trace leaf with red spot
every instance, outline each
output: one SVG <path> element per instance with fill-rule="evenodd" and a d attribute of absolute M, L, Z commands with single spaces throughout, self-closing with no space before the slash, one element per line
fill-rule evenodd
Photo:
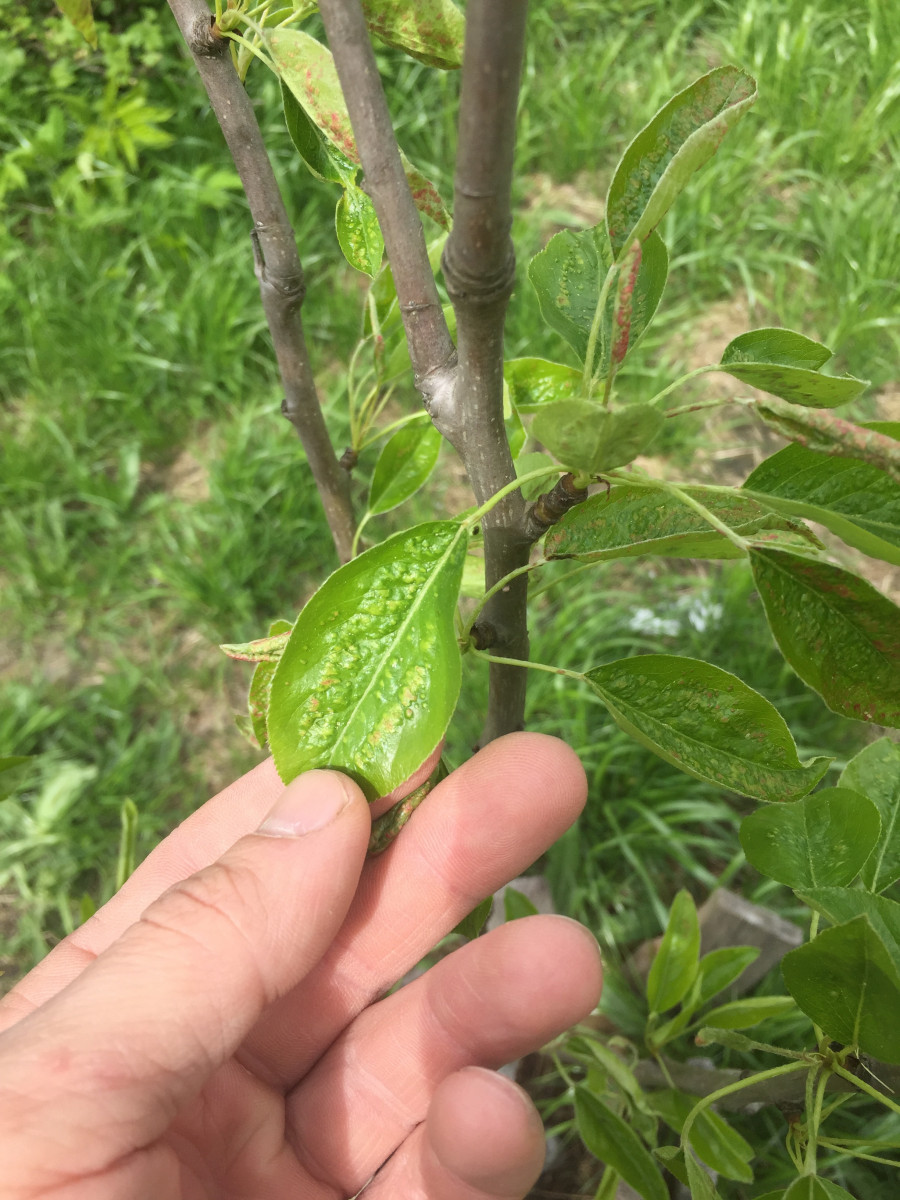
<path fill-rule="evenodd" d="M 723 137 L 756 99 L 756 82 L 750 75 L 733 66 L 722 66 L 698 79 L 668 102 L 630 144 L 616 170 L 607 197 L 606 220 L 615 260 L 619 263 L 634 240 L 643 241 L 658 225 L 691 177 L 716 151 Z"/>
<path fill-rule="evenodd" d="M 621 266 L 618 279 L 613 320 L 611 362 L 616 368 L 623 361 L 629 347 L 632 329 L 632 319 L 634 295 L 642 258 L 642 247 L 640 241 L 634 241 L 630 247 Z"/>
<path fill-rule="evenodd" d="M 867 582 L 843 568 L 778 550 L 758 547 L 750 549 L 750 558 L 758 590 L 771 628 L 781 652 L 800 678 L 820 694 L 830 709 L 843 715 L 891 727 L 900 727 L 900 609 Z"/>
<path fill-rule="evenodd" d="M 461 67 L 465 22 L 464 14 L 449 0 L 362 0 L 362 8 L 370 31 L 387 44 L 400 49 L 414 58 L 430 66 L 451 70 Z"/>
<path fill-rule="evenodd" d="M 809 792 L 821 778 L 832 760 L 818 757 L 801 764 L 787 724 L 771 704 L 736 676 L 703 661 L 671 655 L 641 655 L 609 663 L 586 672 L 585 678 L 621 728 L 671 764 L 694 776 L 763 801 L 793 801 Z"/>
<path fill-rule="evenodd" d="M 900 441 L 869 426 L 862 426 L 835 416 L 826 411 L 799 407 L 772 397 L 757 401 L 754 409 L 764 421 L 783 436 L 811 450 L 833 457 L 854 458 L 884 471 L 896 484 L 900 484 Z"/>
<path fill-rule="evenodd" d="M 396 535 L 341 567 L 322 585 L 300 613 L 275 671 L 269 699 L 268 738 L 278 772 L 286 783 L 310 768 L 333 767 L 354 777 L 370 799 L 387 794 L 411 776 L 441 741 L 455 707 L 461 681 L 461 662 L 454 621 L 467 545 L 467 527 L 451 521 L 425 523 Z"/>
<path fill-rule="evenodd" d="M 285 105 L 288 126 L 296 146 L 309 167 L 319 178 L 332 179 L 346 186 L 355 180 L 346 178 L 349 169 L 360 167 L 360 161 L 347 108 L 331 52 L 324 45 L 301 30 L 280 27 L 268 36 L 267 47 L 285 88 L 289 90 L 307 117 L 325 140 L 325 145 L 291 111 L 291 105 Z M 435 186 L 401 154 L 414 199 L 419 210 L 446 227 L 450 221 Z"/>

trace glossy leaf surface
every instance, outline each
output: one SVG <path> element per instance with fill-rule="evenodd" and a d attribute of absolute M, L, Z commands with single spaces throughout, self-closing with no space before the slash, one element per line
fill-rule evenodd
<path fill-rule="evenodd" d="M 690 1131 L 691 1146 L 703 1163 L 728 1179 L 752 1183 L 753 1173 L 749 1166 L 755 1154 L 752 1146 L 717 1113 L 706 1108 L 695 1118 Z M 700 1098 L 672 1089 L 662 1089 L 651 1094 L 651 1102 L 654 1109 L 674 1132 L 680 1135 L 688 1116 Z"/>
<path fill-rule="evenodd" d="M 569 342 L 582 362 L 586 359 L 591 331 L 604 282 L 614 260 L 607 233 L 602 224 L 583 231 L 564 230 L 554 235 L 543 250 L 531 260 L 528 272 L 546 322 Z M 664 289 L 668 270 L 668 256 L 662 239 L 654 233 L 643 245 L 640 265 L 631 299 L 628 350 L 635 346 L 652 319 Z M 595 347 L 593 372 L 602 376 L 608 371 L 614 338 L 613 331 L 617 289 L 611 288 L 608 293 Z"/>
<path fill-rule="evenodd" d="M 546 535 L 544 547 L 547 558 L 577 557 L 587 562 L 649 554 L 676 557 L 716 559 L 742 557 L 743 552 L 699 514 L 662 489 L 615 483 L 608 495 L 597 493 L 567 513 Z M 744 537 L 766 540 L 776 532 L 794 534 L 798 539 L 817 546 L 818 540 L 800 523 L 767 511 L 762 505 L 736 490 L 729 495 L 701 487 L 683 489 L 703 504 L 717 518 Z"/>
<path fill-rule="evenodd" d="M 704 1025 L 718 1029 L 739 1030 L 749 1028 L 766 1020 L 792 1012 L 795 1008 L 795 1002 L 791 996 L 768 996 L 764 997 L 750 997 L 738 1000 L 716 1007 L 703 1016 Z"/>
<path fill-rule="evenodd" d="M 831 457 L 795 444 L 784 448 L 758 466 L 742 486 L 745 491 L 784 513 L 819 521 L 849 544 L 869 555 L 900 565 L 900 486 L 876 467 L 857 460 Z M 896 440 L 900 438 L 900 422 L 873 422 L 865 426 Z"/>
<path fill-rule="evenodd" d="M 386 0 L 362 0 L 362 6 L 368 27 L 382 41 L 401 50 L 427 65 L 445 69 L 456 69 L 461 66 L 465 22 L 462 12 L 449 0 Z"/>
<path fill-rule="evenodd" d="M 606 221 L 614 254 L 617 260 L 635 239 L 642 241 L 660 222 L 690 178 L 715 152 L 728 129 L 734 125 L 756 98 L 756 82 L 747 74 L 731 65 L 716 69 L 697 80 L 667 103 L 630 144 L 617 168 L 607 196 Z"/>
<path fill-rule="evenodd" d="M 832 564 L 814 561 L 781 550 L 754 548 L 749 552 L 754 576 L 770 627 L 783 655 L 802 680 L 819 693 L 834 712 L 892 727 L 900 725 L 900 609 L 864 580 Z"/>
<path fill-rule="evenodd" d="M 532 421 L 532 435 L 548 447 L 562 465 L 589 473 L 596 473 L 629 463 L 648 446 L 662 426 L 663 418 L 658 409 L 648 405 L 635 405 L 612 411 L 590 401 L 580 400 L 566 400 L 540 409 Z"/>
<path fill-rule="evenodd" d="M 875 849 L 863 868 L 861 876 L 864 886 L 871 891 L 880 892 L 900 879 L 900 746 L 886 738 L 882 738 L 865 748 L 849 762 L 840 779 L 841 786 L 853 789 L 864 794 L 876 805 L 881 817 L 881 832 Z"/>
<path fill-rule="evenodd" d="M 815 371 L 819 370 L 834 354 L 829 348 L 793 330 L 767 327 L 749 331 L 733 339 L 722 354 L 721 362 L 729 364 L 752 363 L 765 363 L 785 365 Z"/>
<path fill-rule="evenodd" d="M 700 930 L 696 908 L 689 891 L 680 890 L 673 902 L 664 934 L 648 975 L 646 994 L 649 1007 L 653 1012 L 662 1013 L 677 1005 L 689 992 L 697 975 L 699 962 Z"/>
<path fill-rule="evenodd" d="M 351 266 L 372 278 L 381 266 L 384 250 L 384 242 L 373 204 L 367 194 L 353 185 L 348 185 L 337 202 L 335 222 L 338 241 L 344 256 Z"/>
<path fill-rule="evenodd" d="M 385 444 L 376 463 L 369 497 L 368 510 L 374 514 L 384 513 L 406 501 L 426 482 L 437 462 L 441 447 L 442 438 L 429 420 L 419 420 L 410 422 L 398 429 Z"/>
<path fill-rule="evenodd" d="M 810 791 L 824 774 L 830 760 L 819 757 L 801 765 L 787 725 L 771 704 L 737 677 L 717 667 L 695 659 L 666 655 L 639 655 L 588 671 L 585 677 L 609 709 L 617 725 L 679 769 L 748 796 L 767 801 L 795 800 Z"/>
<path fill-rule="evenodd" d="M 823 931 L 812 941 L 788 953 L 782 960 L 782 972 L 786 985 L 802 1010 L 831 1038 L 889 1063 L 900 1063 L 900 1023 L 896 1020 L 900 1005 L 900 975 L 885 945 L 865 915 Z"/>
<path fill-rule="evenodd" d="M 741 824 L 740 841 L 748 861 L 760 872 L 796 890 L 824 886 L 844 886 L 854 879 L 871 853 L 879 837 L 881 820 L 876 806 L 863 795 L 845 788 L 829 788 L 810 794 L 789 805 L 769 806 L 750 814 Z"/>
<path fill-rule="evenodd" d="M 575 1111 L 578 1130 L 589 1151 L 601 1162 L 613 1169 L 645 1200 L 668 1200 L 668 1192 L 659 1169 L 635 1131 L 583 1086 L 575 1088 Z"/>
<path fill-rule="evenodd" d="M 370 799 L 389 793 L 419 767 L 443 737 L 457 700 L 461 671 L 454 616 L 466 551 L 467 531 L 455 522 L 445 521 L 416 526 L 365 552 L 332 574 L 300 613 L 272 681 L 268 726 L 269 741 L 279 774 L 285 783 L 312 767 L 333 767 L 355 777 Z"/>
<path fill-rule="evenodd" d="M 538 358 L 520 358 L 507 361 L 504 365 L 504 375 L 512 405 L 521 415 L 536 412 L 544 405 L 559 400 L 575 398 L 581 384 L 581 372 L 572 367 Z"/>

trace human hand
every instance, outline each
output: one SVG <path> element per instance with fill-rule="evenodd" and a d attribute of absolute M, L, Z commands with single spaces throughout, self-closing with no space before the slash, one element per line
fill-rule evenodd
<path fill-rule="evenodd" d="M 594 940 L 578 925 L 560 916 L 523 918 L 470 943 L 394 994 L 379 998 L 481 899 L 527 866 L 574 821 L 585 799 L 581 764 L 561 742 L 538 734 L 513 734 L 488 746 L 436 787 L 385 856 L 366 860 L 371 815 L 358 787 L 335 772 L 310 772 L 284 789 L 268 760 L 198 810 L 152 853 L 113 900 L 57 947 L 0 1005 L 0 1198 L 11 1200 L 332 1200 L 355 1195 L 377 1171 L 365 1200 L 483 1200 L 524 1196 L 542 1168 L 544 1141 L 539 1119 L 521 1089 L 483 1067 L 497 1067 L 541 1045 L 592 1010 L 600 989 L 600 965 Z"/>

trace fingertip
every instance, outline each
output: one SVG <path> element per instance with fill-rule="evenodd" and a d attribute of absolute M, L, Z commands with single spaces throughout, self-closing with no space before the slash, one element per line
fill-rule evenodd
<path fill-rule="evenodd" d="M 330 824 L 347 808 L 367 806 L 361 789 L 347 776 L 337 771 L 318 769 L 306 772 L 288 783 L 256 831 L 260 835 L 272 837 L 299 837 L 316 832 Z"/>
<path fill-rule="evenodd" d="M 502 1076 L 480 1067 L 468 1067 L 446 1078 L 436 1089 L 429 1111 L 426 1125 L 428 1144 L 436 1177 L 434 1192 L 440 1196 L 454 1196 L 453 1182 L 465 1185 L 467 1196 L 473 1193 L 490 1197 L 524 1197 L 540 1175 L 545 1160 L 545 1136 L 539 1115 L 524 1090 Z"/>

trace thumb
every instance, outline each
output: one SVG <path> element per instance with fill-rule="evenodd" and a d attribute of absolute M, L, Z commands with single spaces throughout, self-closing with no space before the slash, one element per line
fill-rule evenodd
<path fill-rule="evenodd" d="M 124 935 L 51 1001 L 0 1036 L 0 1128 L 9 1116 L 24 1148 L 31 1135 L 46 1151 L 48 1123 L 52 1123 L 75 1154 L 104 1160 L 80 1163 L 82 1171 L 101 1169 L 111 1152 L 121 1155 L 158 1137 L 181 1106 L 198 1092 L 210 1075 L 232 1055 L 268 1005 L 294 987 L 323 955 L 342 923 L 358 883 L 370 829 L 369 809 L 357 785 L 334 771 L 312 771 L 291 782 L 256 833 L 244 837 L 219 860 L 165 892 Z"/>

